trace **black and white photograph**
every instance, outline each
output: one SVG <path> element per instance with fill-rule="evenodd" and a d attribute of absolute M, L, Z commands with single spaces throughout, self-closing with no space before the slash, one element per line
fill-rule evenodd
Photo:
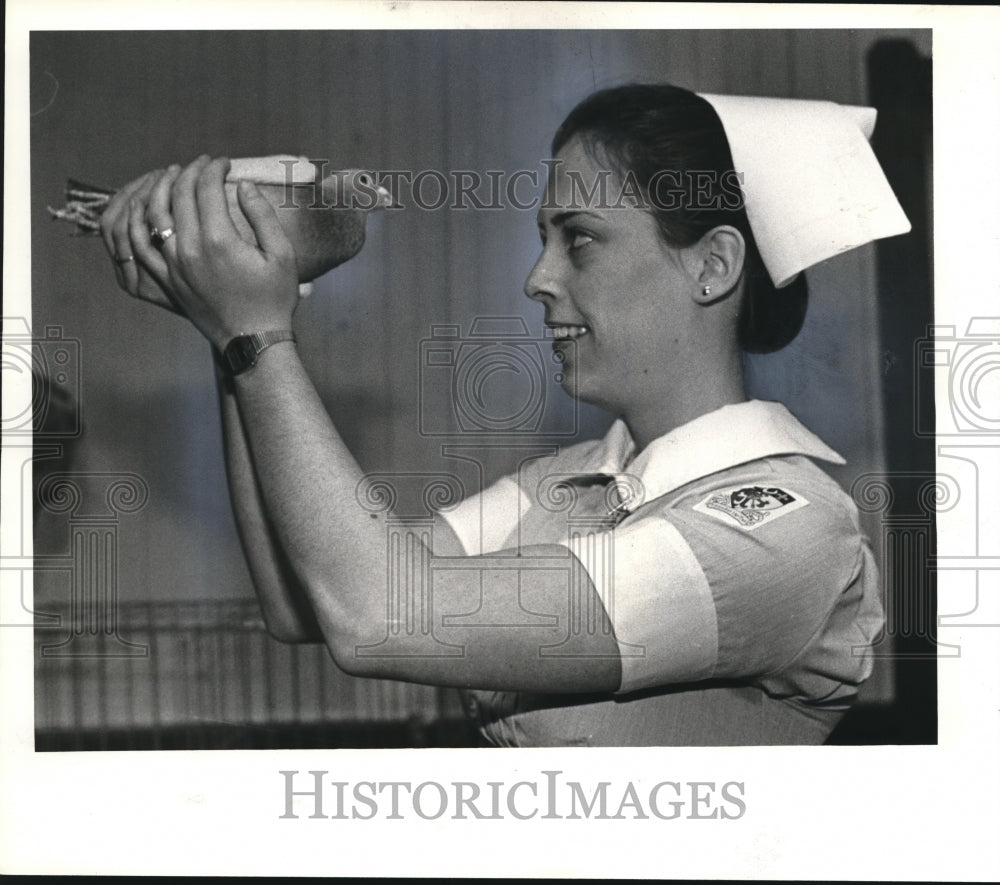
<path fill-rule="evenodd" d="M 774 8 L 651 4 L 308 3 L 252 7 L 209 1 L 169 19 L 94 3 L 90 19 L 61 3 L 17 4 L 8 49 L 3 340 L 3 777 L 11 786 L 0 822 L 4 872 L 732 877 L 992 879 L 998 871 L 983 843 L 997 822 L 997 482 L 1000 403 L 994 167 L 978 151 L 997 142 L 995 14 L 900 7 L 893 17 L 851 7 Z M 53 851 L 27 848 L 48 817 L 70 814 Z M 950 855 L 927 837 L 960 804 Z M 486 871 L 478 862 L 501 841 L 521 845 Z M 631 859 L 607 856 L 623 838 L 638 843 Z"/>

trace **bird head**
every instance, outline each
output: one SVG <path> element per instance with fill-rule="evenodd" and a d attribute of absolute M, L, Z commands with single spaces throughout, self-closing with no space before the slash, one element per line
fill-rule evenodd
<path fill-rule="evenodd" d="M 378 185 L 374 173 L 364 170 L 352 169 L 335 171 L 317 181 L 322 166 L 300 157 L 283 155 L 233 161 L 228 177 L 231 214 L 242 235 L 251 242 L 255 241 L 236 199 L 235 182 L 242 179 L 254 180 L 275 208 L 277 216 L 296 253 L 300 283 L 310 282 L 356 255 L 365 242 L 367 217 L 370 212 L 393 205 L 392 195 L 384 186 Z"/>
<path fill-rule="evenodd" d="M 374 174 L 364 170 L 351 169 L 334 172 L 322 179 L 320 186 L 323 204 L 329 208 L 345 210 L 351 209 L 366 212 L 391 206 L 393 202 L 391 194 L 384 186 L 378 185 Z"/>

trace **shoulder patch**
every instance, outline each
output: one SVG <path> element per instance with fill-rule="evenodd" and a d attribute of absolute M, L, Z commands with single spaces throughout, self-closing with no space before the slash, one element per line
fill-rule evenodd
<path fill-rule="evenodd" d="M 716 518 L 728 524 L 735 524 L 748 531 L 807 506 L 810 502 L 798 493 L 790 489 L 771 486 L 745 486 L 716 491 L 694 506 L 694 510 Z"/>

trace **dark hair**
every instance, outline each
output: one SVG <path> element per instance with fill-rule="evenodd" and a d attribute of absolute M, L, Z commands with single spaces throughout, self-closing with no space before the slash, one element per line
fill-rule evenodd
<path fill-rule="evenodd" d="M 774 286 L 763 265 L 747 216 L 728 141 L 721 121 L 710 103 L 696 94 L 677 86 L 632 84 L 595 92 L 573 109 L 556 132 L 552 145 L 553 156 L 577 135 L 590 154 L 600 162 L 607 162 L 618 176 L 635 183 L 657 221 L 665 241 L 679 248 L 692 245 L 711 229 L 722 224 L 734 226 L 743 235 L 747 249 L 743 271 L 746 287 L 739 318 L 739 345 L 746 351 L 758 353 L 776 351 L 795 338 L 804 321 L 808 300 L 808 289 L 804 274 L 779 291 Z M 698 187 L 697 199 L 677 199 L 678 185 L 691 196 Z"/>

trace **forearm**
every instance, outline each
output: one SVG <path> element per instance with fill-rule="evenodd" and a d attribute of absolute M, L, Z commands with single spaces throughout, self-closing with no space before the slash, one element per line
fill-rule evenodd
<path fill-rule="evenodd" d="M 268 347 L 254 368 L 235 377 L 237 396 L 266 512 L 311 603 L 327 645 L 338 667 L 354 675 L 400 679 L 430 684 L 521 690 L 614 691 L 621 679 L 618 648 L 601 603 L 590 580 L 579 576 L 572 594 L 566 584 L 579 572 L 569 551 L 560 545 L 501 552 L 494 561 L 471 562 L 457 553 L 458 539 L 445 529 L 438 557 L 429 549 L 426 529 L 387 524 L 392 515 L 366 510 L 363 473 L 337 432 L 290 341 Z M 545 654 L 567 642 L 566 628 L 580 616 L 573 609 L 579 596 L 584 610 L 596 613 L 597 622 L 574 642 L 574 654 Z M 435 576 L 437 563 L 446 566 Z"/>
<path fill-rule="evenodd" d="M 238 533 L 268 630 L 275 638 L 288 642 L 306 642 L 323 640 L 314 612 L 266 514 L 242 420 L 232 379 L 216 361 L 216 378 L 222 423 L 225 460 L 230 495 Z"/>
<path fill-rule="evenodd" d="M 257 367 L 234 378 L 237 401 L 258 486 L 255 513 L 264 514 L 314 612 L 321 632 L 335 658 L 343 666 L 356 645 L 385 629 L 385 532 L 381 517 L 375 517 L 360 505 L 357 492 L 364 475 L 334 427 L 291 342 L 271 346 L 261 354 Z"/>

